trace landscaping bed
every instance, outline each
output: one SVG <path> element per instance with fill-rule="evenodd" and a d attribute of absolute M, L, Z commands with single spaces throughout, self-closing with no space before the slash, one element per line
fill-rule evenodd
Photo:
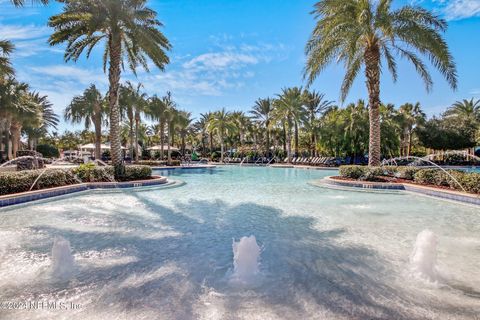
<path fill-rule="evenodd" d="M 465 191 L 474 194 L 480 194 L 480 173 L 466 172 L 458 170 L 446 170 L 448 174 L 440 169 L 436 168 L 427 168 L 407 166 L 392 167 L 394 166 L 376 167 L 357 166 L 340 166 L 339 171 L 340 177 L 331 177 L 334 179 L 349 181 L 361 181 L 391 183 L 407 183 L 414 184 L 442 189 L 447 189 L 461 191 Z"/>
<path fill-rule="evenodd" d="M 29 191 L 33 184 L 35 184 L 32 190 L 38 190 L 77 184 L 83 183 L 100 182 L 113 182 L 113 167 L 109 166 L 101 167 L 90 164 L 85 164 L 75 168 L 63 169 L 30 170 L 22 171 L 0 173 L 0 195 L 4 195 L 24 192 Z M 119 182 L 143 180 L 152 179 L 152 170 L 150 166 L 132 165 L 125 166 L 125 174 Z"/>

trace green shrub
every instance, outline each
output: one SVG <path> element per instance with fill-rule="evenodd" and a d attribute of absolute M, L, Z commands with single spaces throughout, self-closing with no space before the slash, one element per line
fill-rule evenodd
<path fill-rule="evenodd" d="M 125 174 L 122 180 L 125 181 L 138 180 L 142 180 L 151 178 L 152 174 L 152 170 L 150 166 L 140 165 L 129 165 L 125 167 Z"/>
<path fill-rule="evenodd" d="M 84 182 L 106 182 L 113 181 L 114 172 L 113 171 L 113 167 L 109 166 L 105 166 L 103 167 L 97 166 L 93 163 L 88 163 L 86 164 L 82 164 L 77 167 L 73 169 L 73 173 L 80 179 Z"/>
<path fill-rule="evenodd" d="M 457 177 L 456 177 L 459 182 L 465 189 L 468 192 L 480 194 L 480 173 L 475 173 L 472 172 L 468 173 L 464 173 Z"/>
<path fill-rule="evenodd" d="M 46 158 L 58 158 L 59 156 L 59 151 L 55 146 L 48 144 L 41 144 L 36 147 L 36 151 L 40 153 Z"/>
<path fill-rule="evenodd" d="M 0 195 L 29 191 L 31 187 L 39 175 L 42 174 L 40 178 L 35 185 L 33 190 L 56 187 L 78 183 L 71 170 L 51 169 L 46 170 L 33 170 L 14 172 L 8 172 L 0 173 Z"/>
<path fill-rule="evenodd" d="M 418 183 L 425 184 L 435 184 L 435 183 L 437 176 L 437 170 L 435 169 L 421 169 L 423 170 L 418 170 L 414 175 L 414 181 Z"/>
<path fill-rule="evenodd" d="M 414 176 L 416 172 L 417 172 L 422 169 L 417 167 L 411 166 L 398 166 L 400 167 L 396 167 L 396 174 L 394 174 L 395 177 L 408 180 L 414 180 Z"/>
<path fill-rule="evenodd" d="M 347 165 L 345 166 L 340 166 L 339 171 L 340 176 L 352 179 L 359 179 L 364 176 L 367 173 L 368 167 L 364 166 L 352 165 Z"/>

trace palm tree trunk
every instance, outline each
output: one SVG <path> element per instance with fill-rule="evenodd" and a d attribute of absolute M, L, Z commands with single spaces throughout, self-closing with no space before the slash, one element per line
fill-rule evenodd
<path fill-rule="evenodd" d="M 408 142 L 407 155 L 408 156 L 410 156 L 412 143 L 412 130 L 409 130 Z"/>
<path fill-rule="evenodd" d="M 133 119 L 132 120 L 129 124 L 129 142 L 130 146 L 129 149 L 129 153 L 130 159 L 133 159 L 134 153 L 134 124 Z"/>
<path fill-rule="evenodd" d="M 292 162 L 291 151 L 291 130 L 289 129 L 286 135 L 286 139 L 287 155 L 288 161 L 286 162 L 290 163 Z"/>
<path fill-rule="evenodd" d="M 171 132 L 171 127 L 170 129 L 171 124 L 169 122 L 168 127 L 168 135 L 169 139 L 167 140 L 168 145 L 167 148 L 167 160 L 168 160 L 167 164 L 170 165 L 171 163 L 171 145 L 173 145 L 173 143 L 170 143 L 168 140 L 170 140 Z"/>
<path fill-rule="evenodd" d="M 267 124 L 266 133 L 266 153 L 267 157 L 269 157 L 270 151 L 270 134 L 269 129 Z"/>
<path fill-rule="evenodd" d="M 213 144 L 213 134 L 211 133 L 209 133 L 210 145 L 210 154 L 214 153 L 213 152 L 213 147 L 214 149 Z"/>
<path fill-rule="evenodd" d="M 124 174 L 125 167 L 123 163 L 120 136 L 120 113 L 118 99 L 118 94 L 121 71 L 120 67 L 121 57 L 121 43 L 118 30 L 115 31 L 110 35 L 109 40 L 110 63 L 109 70 L 109 95 L 110 117 L 110 139 L 112 163 L 114 167 L 115 179 L 121 178 Z"/>
<path fill-rule="evenodd" d="M 139 124 L 140 120 L 139 115 L 136 115 L 135 120 L 135 162 L 138 162 L 139 160 L 138 143 L 139 137 L 138 139 Z"/>
<path fill-rule="evenodd" d="M 5 147 L 7 151 L 6 158 L 7 156 L 7 160 L 9 160 L 13 159 L 12 150 L 12 148 L 10 142 L 11 137 L 10 132 L 10 120 L 8 119 L 6 120 L 5 135 Z"/>
<path fill-rule="evenodd" d="M 378 47 L 372 47 L 367 49 L 365 53 L 367 86 L 369 97 L 369 122 L 370 126 L 369 131 L 369 166 L 380 166 L 381 146 L 380 117 L 379 111 L 380 103 L 380 71 L 379 67 L 380 61 L 380 52 Z"/>
<path fill-rule="evenodd" d="M 101 141 L 102 137 L 101 132 L 101 114 L 100 107 L 97 103 L 97 105 L 95 105 L 94 124 L 95 136 L 95 159 L 100 160 L 101 158 Z"/>
<path fill-rule="evenodd" d="M 160 154 L 161 160 L 164 160 L 164 142 L 165 124 L 163 120 L 160 124 L 160 141 L 161 145 L 160 150 Z"/>
<path fill-rule="evenodd" d="M 21 133 L 21 128 L 22 128 L 21 124 L 14 121 L 12 121 L 10 129 L 11 133 L 12 144 L 12 148 L 13 158 L 16 158 L 17 151 L 19 150 L 20 139 Z"/>
<path fill-rule="evenodd" d="M 299 152 L 299 137 L 298 122 L 296 121 L 295 120 L 294 127 L 295 133 L 294 131 L 295 137 L 295 156 L 298 156 Z"/>
<path fill-rule="evenodd" d="M 221 139 L 221 163 L 225 162 L 224 161 L 224 144 L 223 137 L 219 138 Z"/>
<path fill-rule="evenodd" d="M 283 124 L 283 151 L 286 152 L 287 152 L 287 136 L 285 124 Z"/>

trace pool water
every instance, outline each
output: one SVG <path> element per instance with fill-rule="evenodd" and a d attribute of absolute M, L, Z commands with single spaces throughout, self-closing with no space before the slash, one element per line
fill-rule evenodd
<path fill-rule="evenodd" d="M 309 183 L 336 173 L 332 171 L 226 166 L 212 169 L 185 169 L 156 172 L 186 183 L 178 187 L 108 192 L 91 191 L 54 200 L 44 201 L 2 210 L 0 222 L 0 301 L 57 301 L 57 307 L 42 307 L 32 310 L 0 310 L 0 319 L 464 319 L 480 319 L 480 208 L 406 193 L 371 193 L 327 189 Z M 230 281 L 233 267 L 232 242 L 253 234 L 261 248 L 259 274 L 253 283 L 239 285 Z M 428 228 L 437 238 L 435 279 L 423 279 L 411 270 L 410 257 L 418 234 Z M 52 246 L 56 236 L 70 241 L 74 263 L 67 277 L 58 277 L 52 270 Z M 66 311 L 59 307 L 60 302 L 67 304 Z"/>

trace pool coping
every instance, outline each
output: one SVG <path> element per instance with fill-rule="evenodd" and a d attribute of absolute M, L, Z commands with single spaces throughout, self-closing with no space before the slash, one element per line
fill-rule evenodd
<path fill-rule="evenodd" d="M 63 186 L 45 189 L 36 190 L 19 193 L 4 195 L 0 196 L 0 208 L 29 202 L 64 195 L 89 190 L 100 189 L 133 188 L 161 185 L 167 183 L 168 179 L 165 177 L 152 175 L 152 179 L 121 182 L 90 182 Z"/>
<path fill-rule="evenodd" d="M 363 181 L 341 180 L 334 179 L 330 176 L 322 179 L 321 181 L 327 184 L 337 186 L 368 190 L 368 189 L 381 190 L 397 190 L 410 192 L 447 200 L 455 201 L 472 205 L 480 206 L 480 196 L 459 191 L 436 188 L 406 182 L 396 183 L 372 182 Z"/>
<path fill-rule="evenodd" d="M 191 169 L 205 169 L 214 168 L 217 166 L 212 164 L 201 165 L 197 165 L 193 164 L 194 165 L 190 165 L 172 166 L 151 166 L 151 169 L 154 170 L 172 170 Z"/>

